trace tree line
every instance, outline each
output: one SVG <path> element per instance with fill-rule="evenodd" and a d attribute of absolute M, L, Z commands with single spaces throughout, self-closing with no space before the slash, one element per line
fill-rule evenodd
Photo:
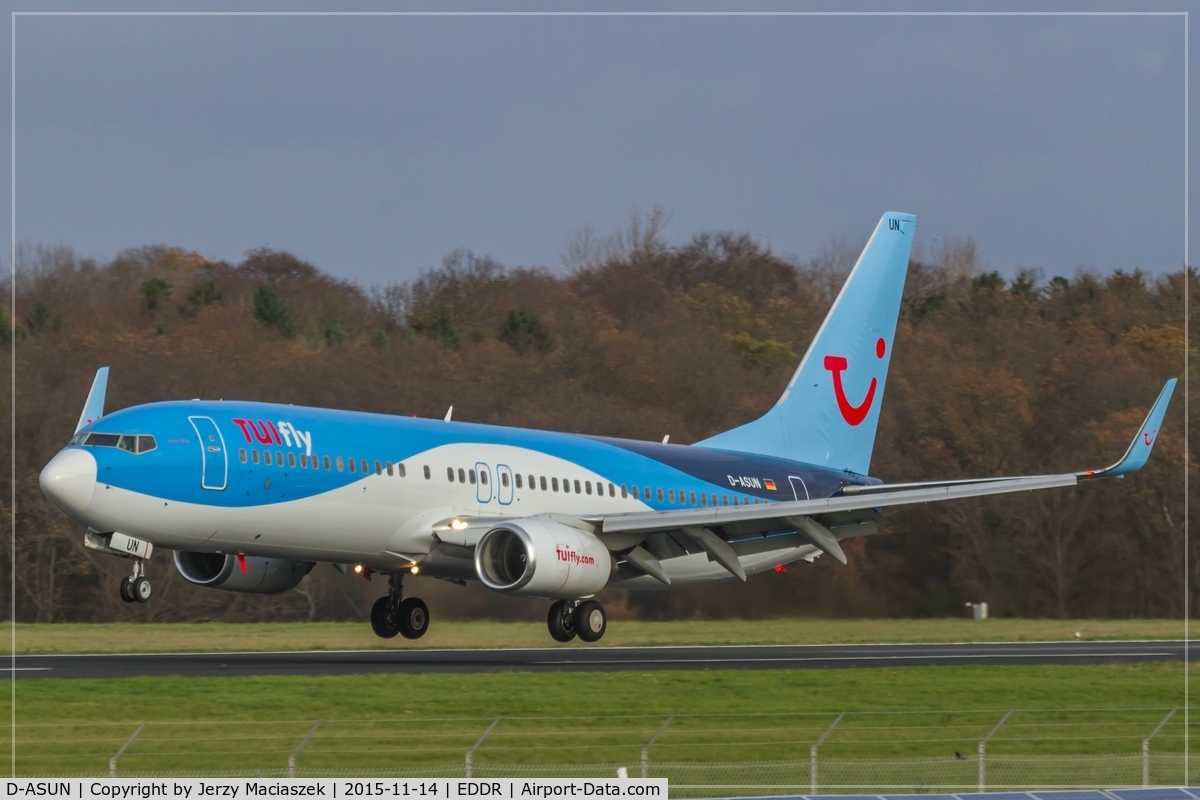
<path fill-rule="evenodd" d="M 319 567 L 292 593 L 274 597 L 243 596 L 194 588 L 175 575 L 167 553 L 150 562 L 157 596 L 147 606 L 122 604 L 114 587 L 129 565 L 83 548 L 82 533 L 49 504 L 38 489 L 38 471 L 70 437 L 96 367 L 112 367 L 107 410 L 158 400 L 196 397 L 258 400 L 441 418 L 451 404 L 458 420 L 687 443 L 756 418 L 777 399 L 858 254 L 855 247 L 836 239 L 806 263 L 782 257 L 749 235 L 704 232 L 676 245 L 664 240 L 657 212 L 603 241 L 582 234 L 567 248 L 567 269 L 511 268 L 461 249 L 411 281 L 365 288 L 332 276 L 287 252 L 259 248 L 232 264 L 166 245 L 135 248 L 102 263 L 62 248 L 22 247 L 14 280 L 16 319 L 0 318 L 3 342 L 15 361 L 15 441 L 7 424 L 0 429 L 17 465 L 0 503 L 15 519 L 18 620 L 358 619 L 384 587 Z M 1196 275 L 1182 270 L 1155 278 L 1136 269 L 1049 277 L 1024 269 L 1012 281 L 982 269 L 969 237 L 912 256 L 871 471 L 888 482 L 1054 472 L 1106 465 L 1120 456 L 1167 377 L 1184 375 L 1184 281 L 1195 304 Z M 1195 549 L 1184 564 L 1184 403 L 1176 396 L 1149 466 L 1127 479 L 1038 493 L 936 504 L 891 512 L 881 534 L 848 543 L 849 567 L 826 560 L 703 591 L 607 592 L 613 615 L 634 617 L 953 615 L 969 601 L 988 601 L 993 615 L 1066 617 L 1182 616 L 1185 569 L 1197 586 Z M 422 579 L 419 593 L 443 616 L 541 617 L 544 603 L 496 598 L 482 589 Z M 10 576 L 9 549 L 3 548 L 0 584 Z"/>

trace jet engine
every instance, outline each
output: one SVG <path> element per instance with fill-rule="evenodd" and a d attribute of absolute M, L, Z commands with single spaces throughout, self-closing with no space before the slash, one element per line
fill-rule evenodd
<path fill-rule="evenodd" d="M 536 519 L 521 519 L 505 522 L 491 529 L 481 537 L 475 549 L 474 563 L 477 576 L 489 589 L 506 594 L 564 599 L 578 599 L 595 594 L 606 585 L 612 573 L 613 563 L 608 550 L 596 536 L 561 523 Z"/>
<path fill-rule="evenodd" d="M 244 570 L 237 556 L 183 551 L 175 551 L 174 560 L 177 570 L 187 581 L 200 586 L 238 592 L 271 594 L 286 591 L 295 587 L 316 565 L 312 562 L 302 562 L 279 559 L 244 556 Z"/>

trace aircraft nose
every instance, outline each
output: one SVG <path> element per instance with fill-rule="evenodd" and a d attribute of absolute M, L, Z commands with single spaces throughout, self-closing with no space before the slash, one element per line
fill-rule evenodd
<path fill-rule="evenodd" d="M 76 447 L 59 452 L 42 470 L 39 481 L 43 493 L 53 502 L 67 512 L 76 515 L 81 515 L 90 504 L 96 486 L 97 468 L 96 460 L 91 453 Z"/>

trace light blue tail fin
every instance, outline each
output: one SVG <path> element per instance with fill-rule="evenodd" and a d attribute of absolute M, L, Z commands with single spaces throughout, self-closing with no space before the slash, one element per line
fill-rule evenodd
<path fill-rule="evenodd" d="M 757 420 L 697 443 L 698 446 L 768 455 L 865 475 L 869 468 L 916 223 L 914 215 L 889 212 L 882 217 L 782 396 L 771 410 Z"/>

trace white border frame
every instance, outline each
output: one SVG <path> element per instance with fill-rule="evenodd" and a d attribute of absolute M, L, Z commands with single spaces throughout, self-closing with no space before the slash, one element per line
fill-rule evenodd
<path fill-rule="evenodd" d="M 10 479 L 10 586 L 11 776 L 16 778 L 16 475 L 15 439 L 16 435 L 16 286 L 16 18 L 23 16 L 47 16 L 286 17 L 719 17 L 1059 17 L 1182 16 L 1184 39 L 1184 140 L 1183 165 L 1184 189 L 1183 205 L 1184 219 L 1184 423 L 1183 450 L 1184 472 L 1184 586 L 1184 785 L 1189 784 L 1189 726 L 1190 710 L 1189 683 L 1190 643 L 1189 616 L 1189 478 L 1188 465 L 1189 355 L 1188 351 L 1189 293 L 1189 12 L 1185 11 L 478 11 L 73 11 L 11 11 L 11 47 L 10 262 L 10 332 L 11 336 Z"/>

